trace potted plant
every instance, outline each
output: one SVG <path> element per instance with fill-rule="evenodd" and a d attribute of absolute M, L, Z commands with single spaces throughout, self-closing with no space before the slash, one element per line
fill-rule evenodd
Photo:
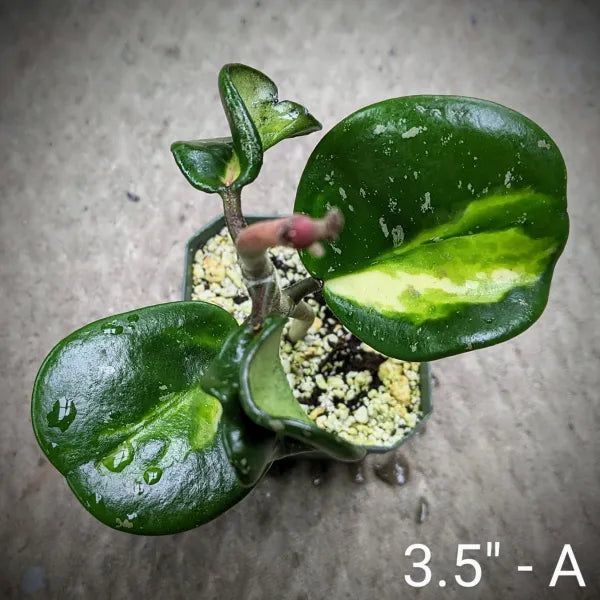
<path fill-rule="evenodd" d="M 356 445 L 363 445 L 368 453 L 388 452 L 404 443 L 424 425 L 432 409 L 430 364 L 391 359 L 371 348 L 342 326 L 326 305 L 321 291 L 304 297 L 316 315 L 308 333 L 296 342 L 290 338 L 291 330 L 284 329 L 280 345 L 281 362 L 295 397 L 310 418 L 323 428 L 336 433 Z M 242 274 L 233 241 L 228 233 L 224 217 L 218 217 L 200 230 L 187 243 L 183 299 L 216 303 L 230 313 L 241 324 L 250 316 L 252 303 L 242 281 Z M 279 287 L 285 287 L 293 283 L 315 285 L 306 271 L 295 248 L 282 246 L 267 251 L 279 278 Z M 268 218 L 251 216 L 245 219 L 250 224 Z"/>
<path fill-rule="evenodd" d="M 33 390 L 32 422 L 39 444 L 87 509 L 108 526 L 138 534 L 172 533 L 198 526 L 227 510 L 254 487 L 275 459 L 314 450 L 339 460 L 360 461 L 369 447 L 320 424 L 300 406 L 280 358 L 283 331 L 294 344 L 301 343 L 315 322 L 315 306 L 304 299 L 316 291 L 342 326 L 366 345 L 364 351 L 416 364 L 506 341 L 531 325 L 545 308 L 554 266 L 568 235 L 565 164 L 556 146 L 542 129 L 522 115 L 492 102 L 452 96 L 416 96 L 387 100 L 356 111 L 329 131 L 315 148 L 300 179 L 292 217 L 247 223 L 241 209 L 241 190 L 258 176 L 266 150 L 281 140 L 319 130 L 320 125 L 305 108 L 293 102 L 278 101 L 277 88 L 264 74 L 243 65 L 225 65 L 218 78 L 231 137 L 173 143 L 172 150 L 179 168 L 195 188 L 222 196 L 225 221 L 233 241 L 252 309 L 241 325 L 223 308 L 206 302 L 184 301 L 143 308 L 90 323 L 59 342 L 42 364 Z M 267 250 L 280 245 L 296 249 L 309 275 L 282 288 Z M 387 447 L 394 447 L 410 436 L 408 431 Z"/>

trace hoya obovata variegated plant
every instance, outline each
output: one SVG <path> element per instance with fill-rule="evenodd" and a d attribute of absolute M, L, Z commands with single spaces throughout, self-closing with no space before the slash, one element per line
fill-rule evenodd
<path fill-rule="evenodd" d="M 247 227 L 241 210 L 240 190 L 259 175 L 264 151 L 285 138 L 308 134 L 322 126 L 305 108 L 291 101 L 278 101 L 276 85 L 263 74 L 242 64 L 226 65 L 219 75 L 219 89 L 231 131 L 230 137 L 174 143 L 172 149 L 177 164 L 190 183 L 201 191 L 219 193 L 253 304 L 250 319 L 241 326 L 221 308 L 204 302 L 177 302 L 139 309 L 89 324 L 68 336 L 51 351 L 39 371 L 32 398 L 32 420 L 39 444 L 87 509 L 108 526 L 139 534 L 167 534 L 193 528 L 221 514 L 249 492 L 276 458 L 314 450 L 344 461 L 360 460 L 367 450 L 316 426 L 299 406 L 291 392 L 279 360 L 279 341 L 284 324 L 292 317 L 292 334 L 299 339 L 310 325 L 314 314 L 302 298 L 322 286 L 326 302 L 342 324 L 368 345 L 387 356 L 413 361 L 427 361 L 508 340 L 531 325 L 545 308 L 554 266 L 567 240 L 566 171 L 560 152 L 546 133 L 523 115 L 488 101 L 452 96 L 417 96 L 391 99 L 363 108 L 343 120 L 324 136 L 308 160 L 298 187 L 293 217 Z M 299 248 L 311 278 L 281 291 L 265 249 L 284 242 Z"/>

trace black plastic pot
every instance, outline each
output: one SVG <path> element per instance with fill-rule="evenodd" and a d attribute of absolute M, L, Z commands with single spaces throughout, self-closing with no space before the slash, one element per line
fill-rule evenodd
<path fill-rule="evenodd" d="M 202 248 L 210 238 L 219 233 L 225 225 L 225 218 L 221 216 L 208 223 L 188 240 L 186 247 L 185 268 L 183 286 L 183 299 L 187 301 L 192 300 L 193 282 L 193 269 L 194 257 L 198 249 Z M 433 409 L 432 398 L 431 371 L 429 363 L 421 363 L 420 376 L 421 409 L 422 416 L 418 423 L 408 435 L 391 446 L 365 446 L 368 453 L 383 453 L 397 448 L 407 441 L 421 429 L 430 416 Z M 245 218 L 250 224 L 257 221 L 274 217 L 268 216 L 249 216 Z"/>

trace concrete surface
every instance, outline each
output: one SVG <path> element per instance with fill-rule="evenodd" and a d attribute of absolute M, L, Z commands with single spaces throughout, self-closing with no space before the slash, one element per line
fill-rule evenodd
<path fill-rule="evenodd" d="M 598 598 L 600 594 L 599 442 L 600 332 L 599 204 L 600 10 L 598 2 L 324 1 L 201 2 L 173 0 L 141 2 L 0 0 L 0 276 L 1 280 L 0 415 L 0 596 L 4 598 L 291 598 L 394 598 Z M 71 330 L 106 314 L 179 298 L 185 239 L 220 210 L 217 199 L 194 191 L 179 174 L 167 149 L 174 139 L 226 134 L 215 83 L 220 65 L 239 60 L 263 69 L 279 84 L 282 96 L 302 101 L 328 127 L 357 108 L 383 98 L 414 93 L 455 93 L 489 98 L 520 110 L 542 125 L 557 142 L 567 160 L 572 231 L 567 250 L 559 263 L 548 309 L 536 326 L 508 344 L 435 363 L 437 408 L 428 429 L 402 452 L 412 468 L 409 483 L 393 490 L 368 472 L 366 485 L 355 485 L 343 467 L 332 468 L 315 488 L 304 464 L 285 476 L 268 478 L 250 497 L 220 519 L 194 532 L 161 538 L 134 537 L 108 529 L 87 514 L 37 447 L 29 421 L 29 395 L 38 366 L 51 347 Z M 302 166 L 319 134 L 270 149 L 260 180 L 245 193 L 246 211 L 289 212 Z M 483 582 L 472 590 L 460 589 L 453 579 L 457 543 L 481 543 L 500 540 L 501 557 L 484 561 Z M 432 548 L 433 582 L 419 591 L 403 581 L 411 566 L 403 551 L 416 541 Z M 578 590 L 574 578 L 562 578 L 554 591 L 546 587 L 564 543 L 571 543 L 588 586 Z M 419 525 L 414 517 L 421 496 L 430 503 L 429 519 Z M 516 573 L 516 564 L 534 564 L 534 573 Z M 443 591 L 436 582 L 444 576 L 450 582 Z M 128 199 L 126 191 L 139 195 L 139 203 Z"/>

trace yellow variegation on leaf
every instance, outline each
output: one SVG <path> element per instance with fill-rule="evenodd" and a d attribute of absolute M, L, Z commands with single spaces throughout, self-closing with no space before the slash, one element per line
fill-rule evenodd
<path fill-rule="evenodd" d="M 350 330 L 373 347 L 387 355 L 410 360 L 428 360 L 496 343 L 515 335 L 536 321 L 546 304 L 553 267 L 567 239 L 566 174 L 561 154 L 545 132 L 527 118 L 501 105 L 466 97 L 420 96 L 389 100 L 363 109 L 344 120 L 325 136 L 310 158 L 299 185 L 295 210 L 319 217 L 332 205 L 342 209 L 347 223 L 339 239 L 330 244 L 322 260 L 305 253 L 302 260 L 312 274 L 325 280 L 324 295 L 332 310 Z"/>

